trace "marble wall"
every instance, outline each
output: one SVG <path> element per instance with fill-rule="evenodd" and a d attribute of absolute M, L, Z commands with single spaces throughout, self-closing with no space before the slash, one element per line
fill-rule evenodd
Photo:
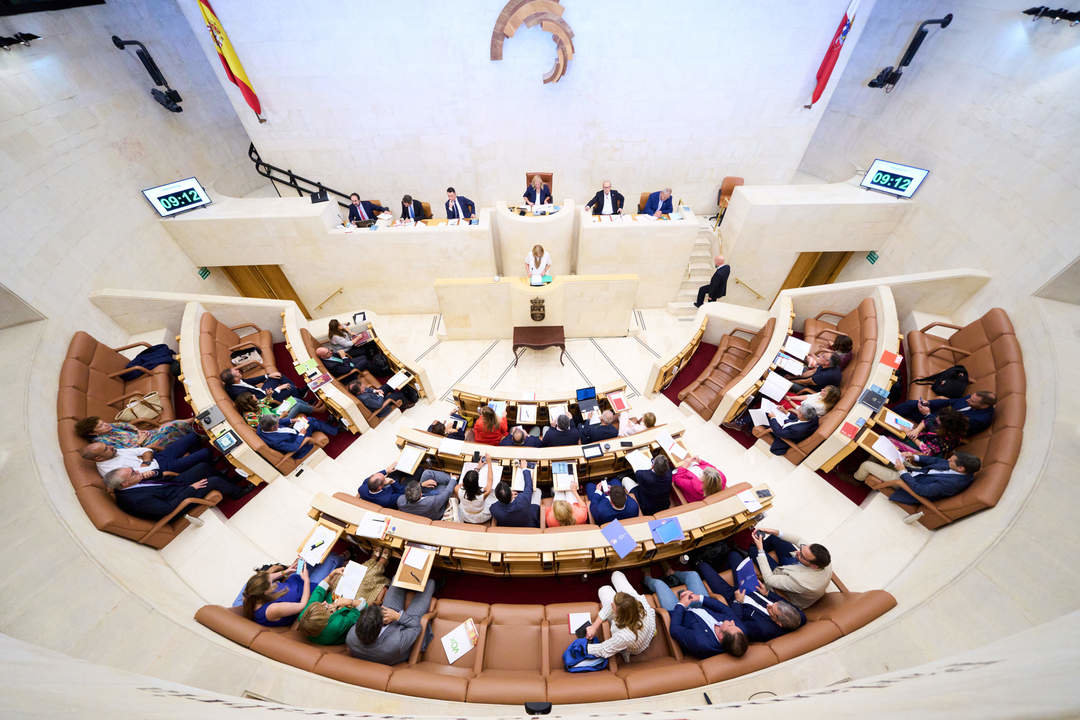
<path fill-rule="evenodd" d="M 439 215 L 448 184 L 483 206 L 521 195 L 527 171 L 554 171 L 554 197 L 572 197 L 584 204 L 608 177 L 634 207 L 640 192 L 668 186 L 700 213 L 713 210 L 722 176 L 739 174 L 752 183 L 786 182 L 795 170 L 833 89 L 811 110 L 803 110 L 815 83 L 816 70 L 848 2 L 841 0 L 724 3 L 690 0 L 664 6 L 640 1 L 601 0 L 567 3 L 564 18 L 573 29 L 576 53 L 564 78 L 546 86 L 541 81 L 556 56 L 550 34 L 524 27 L 505 43 L 503 61 L 489 60 L 490 34 L 504 0 L 485 0 L 456 5 L 433 1 L 298 4 L 281 0 L 233 0 L 215 7 L 261 100 L 266 124 L 259 124 L 235 87 L 226 83 L 227 94 L 264 160 L 339 188 L 391 202 L 408 193 L 431 203 Z M 180 7 L 199 37 L 203 51 L 223 83 L 219 63 L 195 2 L 183 2 Z M 834 76 L 841 72 L 875 2 L 864 0 Z"/>
<path fill-rule="evenodd" d="M 217 178 L 225 177 L 231 190 L 248 191 L 264 183 L 245 158 L 248 139 L 208 65 L 186 61 L 199 47 L 175 4 L 112 0 L 107 5 L 21 15 L 9 27 L 42 36 L 30 46 L 5 52 L 0 73 L 0 223 L 0 281 L 29 304 L 65 328 L 63 343 L 74 328 L 83 328 L 109 342 L 125 340 L 126 334 L 87 301 L 89 292 L 110 287 L 233 293 L 232 285 L 217 272 L 205 281 L 160 225 L 158 218 L 140 192 L 144 188 L 195 175 L 212 191 Z M 113 33 L 145 43 L 170 84 L 184 97 L 182 114 L 172 114 L 150 99 L 151 79 L 131 50 L 119 51 L 109 41 Z M 238 169 L 247 163 L 247 178 Z"/>
<path fill-rule="evenodd" d="M 1080 107 L 1075 94 L 1080 84 L 1080 51 L 1075 28 L 1043 21 L 1035 23 L 1020 12 L 1027 6 L 1006 0 L 959 0 L 945 5 L 927 0 L 878 4 L 810 144 L 799 170 L 829 181 L 843 180 L 878 157 L 929 169 L 930 174 L 916 194 L 913 209 L 879 248 L 880 260 L 874 265 L 854 258 L 839 280 L 971 266 L 989 271 L 993 278 L 964 311 L 967 316 L 978 316 L 989 307 L 1031 294 L 1078 257 L 1077 229 L 1080 225 L 1080 178 L 1074 170 L 1080 158 Z M 956 16 L 949 28 L 933 30 L 891 94 L 865 86 L 882 67 L 896 64 L 919 21 L 942 16 L 948 10 Z"/>

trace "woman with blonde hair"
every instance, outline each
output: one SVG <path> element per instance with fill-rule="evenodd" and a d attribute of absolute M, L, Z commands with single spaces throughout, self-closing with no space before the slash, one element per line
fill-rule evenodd
<path fill-rule="evenodd" d="M 242 609 L 244 617 L 265 626 L 289 626 L 307 605 L 310 595 L 310 578 L 306 563 L 302 571 L 296 572 L 296 561 L 287 569 L 277 569 L 271 568 L 257 571 L 247 582 L 242 593 L 243 602 Z"/>
<path fill-rule="evenodd" d="M 530 185 L 523 194 L 526 204 L 530 206 L 547 204 L 551 202 L 551 194 L 549 186 L 544 183 L 541 177 L 537 174 L 531 178 Z"/>
<path fill-rule="evenodd" d="M 702 500 L 707 496 L 723 490 L 726 485 L 726 478 L 716 467 L 696 456 L 686 456 L 679 464 L 672 476 L 672 482 L 682 493 L 687 503 L 691 503 Z"/>
<path fill-rule="evenodd" d="M 598 590 L 601 608 L 596 619 L 586 630 L 586 636 L 590 641 L 586 649 L 589 654 L 599 657 L 611 657 L 619 653 L 627 663 L 630 656 L 644 652 L 649 646 L 655 634 L 655 611 L 644 597 L 634 590 L 621 571 L 614 571 L 611 577 L 612 585 L 605 585 Z M 593 642 L 603 621 L 611 621 L 612 636 L 604 642 Z"/>
<path fill-rule="evenodd" d="M 474 442 L 491 445 L 498 445 L 507 434 L 507 420 L 505 416 L 498 417 L 494 409 L 489 405 L 485 405 L 480 410 L 479 416 L 473 427 Z"/>
<path fill-rule="evenodd" d="M 549 255 L 544 249 L 542 245 L 536 244 L 532 249 L 525 259 L 526 277 L 531 277 L 535 275 L 543 276 L 547 276 L 551 274 L 551 260 Z"/>
<path fill-rule="evenodd" d="M 655 426 L 656 422 L 656 417 L 654 413 L 650 412 L 646 412 L 638 418 L 633 417 L 629 417 L 628 412 L 625 412 L 619 416 L 619 435 L 620 437 L 638 433 Z"/>

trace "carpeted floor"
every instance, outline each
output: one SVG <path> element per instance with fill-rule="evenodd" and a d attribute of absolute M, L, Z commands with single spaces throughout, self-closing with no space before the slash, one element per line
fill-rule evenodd
<path fill-rule="evenodd" d="M 668 387 L 662 390 L 662 394 L 668 398 L 674 405 L 679 405 L 678 393 L 696 379 L 705 368 L 716 352 L 718 346 L 706 343 L 700 343 L 697 349 Z"/>

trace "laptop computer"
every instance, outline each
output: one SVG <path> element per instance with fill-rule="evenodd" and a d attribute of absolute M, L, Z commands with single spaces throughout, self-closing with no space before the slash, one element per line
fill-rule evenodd
<path fill-rule="evenodd" d="M 582 415 L 586 414 L 597 408 L 597 404 L 595 387 L 587 387 L 576 390 L 577 405 Z"/>

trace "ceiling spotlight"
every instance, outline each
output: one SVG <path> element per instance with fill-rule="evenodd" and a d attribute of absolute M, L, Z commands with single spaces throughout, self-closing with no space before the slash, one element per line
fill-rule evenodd
<path fill-rule="evenodd" d="M 886 93 L 890 92 L 902 76 L 901 68 L 906 67 L 910 64 L 928 33 L 926 27 L 932 25 L 939 25 L 943 29 L 949 26 L 954 16 L 950 13 L 943 18 L 927 20 L 920 24 L 904 54 L 896 67 L 889 66 L 880 71 L 878 75 L 867 84 L 869 88 L 884 88 Z"/>
<path fill-rule="evenodd" d="M 116 48 L 122 50 L 129 45 L 137 46 L 136 53 L 155 85 L 165 87 L 164 93 L 156 87 L 151 89 L 150 94 L 161 105 L 172 112 L 178 113 L 183 111 L 179 104 L 183 100 L 176 90 L 170 88 L 167 81 L 145 46 L 141 42 L 133 40 L 123 40 L 114 35 L 111 39 Z"/>

